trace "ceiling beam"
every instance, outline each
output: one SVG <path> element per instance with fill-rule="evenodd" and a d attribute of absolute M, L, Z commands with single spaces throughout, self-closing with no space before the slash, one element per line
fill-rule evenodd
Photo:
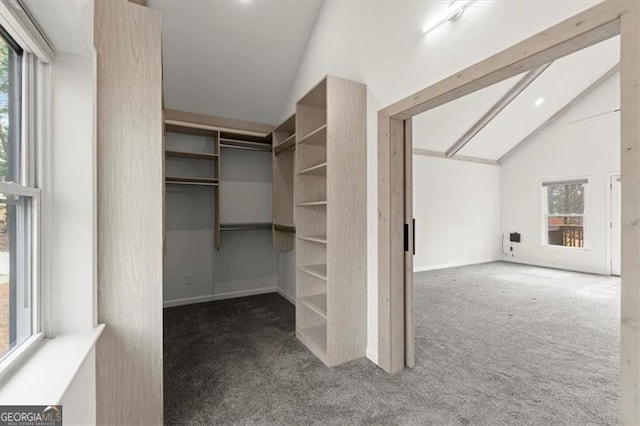
<path fill-rule="evenodd" d="M 528 135 L 501 157 L 498 160 L 498 164 L 502 164 L 512 155 L 556 121 L 573 107 L 592 93 L 596 89 L 620 70 L 620 64 L 619 62 L 615 65 L 578 95 Z"/>
<path fill-rule="evenodd" d="M 459 155 L 454 157 L 447 157 L 444 152 L 435 151 L 426 149 L 418 148 L 413 148 L 412 152 L 415 155 L 419 155 L 445 159 L 463 161 L 476 163 L 492 165 L 497 166 L 498 164 L 496 160 L 475 157 Z"/>
<path fill-rule="evenodd" d="M 495 104 L 475 123 L 471 127 L 468 131 L 451 146 L 446 152 L 446 157 L 452 157 L 458 153 L 461 149 L 487 125 L 535 80 L 552 64 L 548 63 L 530 71 L 521 79 Z"/>

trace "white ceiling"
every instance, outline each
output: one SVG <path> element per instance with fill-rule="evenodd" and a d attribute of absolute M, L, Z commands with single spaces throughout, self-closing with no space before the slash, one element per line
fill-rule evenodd
<path fill-rule="evenodd" d="M 548 68 L 495 118 L 472 139 L 468 143 L 458 154 L 488 159 L 497 160 L 603 75 L 619 61 L 619 36 L 556 61 Z M 511 88 L 523 76 L 521 75 L 426 112 L 415 118 L 414 127 L 414 147 L 443 152 L 447 150 Z M 533 102 L 542 97 L 545 102 L 540 106 L 535 106 Z"/>
<path fill-rule="evenodd" d="M 296 74 L 323 0 L 294 1 L 270 0 L 252 1 L 150 0 L 149 6 L 162 12 L 163 28 L 163 59 L 165 104 L 168 108 L 272 124 L 276 124 Z"/>

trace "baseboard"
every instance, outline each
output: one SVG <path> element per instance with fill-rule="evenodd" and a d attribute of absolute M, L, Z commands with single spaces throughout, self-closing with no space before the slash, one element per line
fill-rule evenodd
<path fill-rule="evenodd" d="M 551 264 L 540 262 L 524 260 L 517 259 L 506 257 L 507 258 L 500 259 L 500 261 L 518 264 L 553 269 L 576 272 L 591 274 L 596 275 L 602 275 L 607 276 L 612 275 L 607 271 L 603 271 L 595 269 L 582 268 L 565 265 Z"/>
<path fill-rule="evenodd" d="M 296 304 L 295 298 L 290 295 L 280 288 L 276 288 L 277 293 L 279 294 L 286 299 L 295 306 Z"/>
<path fill-rule="evenodd" d="M 435 265 L 424 267 L 414 267 L 414 272 L 422 272 L 449 268 L 474 265 L 495 262 L 501 260 L 498 258 L 488 258 L 486 259 L 480 259 L 468 261 L 460 262 L 454 262 L 445 264 Z"/>
<path fill-rule="evenodd" d="M 373 350 L 368 347 L 367 346 L 366 353 L 366 357 L 377 365 L 378 363 L 378 354 L 377 352 L 373 352 Z"/>
<path fill-rule="evenodd" d="M 237 291 L 217 294 L 215 295 L 208 295 L 186 298 L 163 301 L 163 307 L 165 308 L 199 303 L 243 297 L 278 292 L 277 287 L 265 287 L 265 288 Z"/>

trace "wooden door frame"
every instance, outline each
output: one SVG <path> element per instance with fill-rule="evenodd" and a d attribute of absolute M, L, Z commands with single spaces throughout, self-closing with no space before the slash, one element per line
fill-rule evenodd
<path fill-rule="evenodd" d="M 640 6 L 633 1 L 607 0 L 593 7 L 437 83 L 411 95 L 379 111 L 378 118 L 378 321 L 379 365 L 388 372 L 394 373 L 406 368 L 407 341 L 405 337 L 407 317 L 412 315 L 405 299 L 412 290 L 412 284 L 405 288 L 406 265 L 403 243 L 405 218 L 412 216 L 405 209 L 405 128 L 412 117 L 431 109 L 618 35 L 621 36 L 621 154 L 622 200 L 621 361 L 621 402 L 623 423 L 640 424 L 640 189 L 640 78 Z"/>

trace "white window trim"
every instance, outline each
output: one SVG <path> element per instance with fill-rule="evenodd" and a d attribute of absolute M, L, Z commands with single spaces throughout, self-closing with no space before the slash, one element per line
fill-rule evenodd
<path fill-rule="evenodd" d="M 20 46 L 23 50 L 22 97 L 22 116 L 31 118 L 22 122 L 21 180 L 25 185 L 8 182 L 0 182 L 0 193 L 30 197 L 32 201 L 32 227 L 31 268 L 30 273 L 32 281 L 30 298 L 31 302 L 31 321 L 32 335 L 6 355 L 0 362 L 0 376 L 4 382 L 41 346 L 46 335 L 43 330 L 49 331 L 49 323 L 43 320 L 42 312 L 48 310 L 50 298 L 43 298 L 41 277 L 45 275 L 41 273 L 42 259 L 42 222 L 43 216 L 41 183 L 51 177 L 42 173 L 50 170 L 42 166 L 49 163 L 49 157 L 41 157 L 42 148 L 50 138 L 48 117 L 50 116 L 50 101 L 45 105 L 39 105 L 40 100 L 50 100 L 50 74 L 47 66 L 53 59 L 54 55 L 50 45 L 20 6 L 16 0 L 0 0 L 0 24 Z M 28 162 L 31 167 L 25 167 Z"/>
<path fill-rule="evenodd" d="M 541 212 L 541 223 L 540 246 L 545 248 L 554 249 L 578 251 L 589 251 L 587 232 L 588 218 L 586 213 L 588 186 L 589 180 L 585 177 L 574 177 L 576 178 L 558 179 L 554 179 L 544 180 L 540 182 Z M 585 213 L 581 215 L 577 214 L 572 214 L 552 215 L 548 214 L 548 186 L 575 184 L 577 183 L 583 184 L 584 190 Z M 556 245 L 549 244 L 548 239 L 548 217 L 583 217 L 583 247 L 576 247 Z"/>

